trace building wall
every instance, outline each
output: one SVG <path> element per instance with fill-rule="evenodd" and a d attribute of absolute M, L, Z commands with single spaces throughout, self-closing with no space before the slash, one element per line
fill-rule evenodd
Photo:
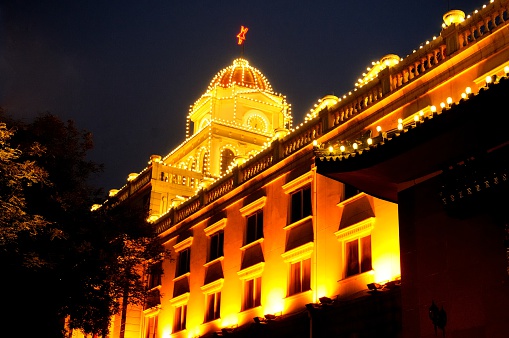
<path fill-rule="evenodd" d="M 203 219 L 195 215 L 199 221 L 190 221 L 174 226 L 175 231 L 166 244 L 168 249 L 174 249 L 178 236 L 186 229 L 192 230 L 191 261 L 189 280 L 189 299 L 187 303 L 187 329 L 174 334 L 175 337 L 191 337 L 221 330 L 226 327 L 240 327 L 254 325 L 253 318 L 271 314 L 287 317 L 306 311 L 306 304 L 317 303 L 319 298 L 324 296 L 333 298 L 350 299 L 360 292 L 365 293 L 367 283 L 376 282 L 383 283 L 400 277 L 399 257 L 397 205 L 362 194 L 372 202 L 373 217 L 372 244 L 373 270 L 347 278 L 344 277 L 344 245 L 336 236 L 342 216 L 343 184 L 315 173 L 308 161 L 306 165 L 295 167 L 290 163 L 275 178 L 255 189 L 248 184 L 240 188 L 250 192 L 242 195 L 234 194 L 220 203 L 224 208 L 210 208 L 211 212 Z M 259 244 L 263 253 L 264 262 L 262 272 L 261 306 L 242 311 L 243 282 L 239 275 L 243 265 L 242 260 L 248 253 L 250 246 L 244 247 L 246 218 L 240 210 L 261 198 L 265 200 L 263 207 L 264 227 L 264 238 Z M 224 258 L 220 260 L 224 277 L 221 290 L 221 318 L 204 324 L 205 306 L 205 296 L 202 290 L 207 272 L 207 259 L 210 241 L 204 230 L 218 222 L 224 222 Z M 288 297 L 289 262 L 284 252 L 297 251 L 311 245 L 311 289 Z M 300 226 L 289 224 L 290 193 L 301 186 L 310 186 L 312 190 L 313 215 L 310 219 L 313 227 L 311 238 L 308 231 L 292 232 Z M 173 283 L 178 257 L 177 252 L 175 261 L 165 261 L 162 285 L 162 304 L 159 316 L 159 328 L 161 337 L 171 332 L 174 314 L 171 299 L 174 294 Z M 304 244 L 287 251 L 290 239 L 300 235 L 305 237 Z"/>
<path fill-rule="evenodd" d="M 403 282 L 402 295 L 404 331 L 404 337 L 435 337 L 434 327 L 429 317 L 429 309 L 432 303 L 445 310 L 447 315 L 446 335 L 465 338 L 484 337 L 506 337 L 508 332 L 506 324 L 509 320 L 509 311 L 504 311 L 509 303 L 509 277 L 507 271 L 506 247 L 504 242 L 505 234 L 507 196 L 501 194 L 494 199 L 489 199 L 461 213 L 462 217 L 455 217 L 448 214 L 438 196 L 442 182 L 440 177 L 435 177 L 400 194 L 401 253 L 402 273 L 405 277 Z"/>

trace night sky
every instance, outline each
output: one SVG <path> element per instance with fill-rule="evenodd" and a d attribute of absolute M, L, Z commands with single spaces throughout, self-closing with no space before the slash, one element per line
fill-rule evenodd
<path fill-rule="evenodd" d="M 328 94 L 341 96 L 354 88 L 354 84 L 371 63 L 390 53 L 405 57 L 422 44 L 440 34 L 443 14 L 449 9 L 460 9 L 469 15 L 489 0 L 449 1 L 440 0 L 314 1 L 230 1 L 214 0 L 84 1 L 0 0 L 0 106 L 15 117 L 30 119 L 40 113 L 48 111 L 64 119 L 73 119 L 78 127 L 93 132 L 95 145 L 90 159 L 105 164 L 105 172 L 92 182 L 106 190 L 123 187 L 129 173 L 142 171 L 152 154 L 165 155 L 185 139 L 185 123 L 189 108 L 205 91 L 213 76 L 242 53 L 235 39 L 241 25 L 249 27 L 244 52 L 245 58 L 266 76 L 276 92 L 284 94 L 291 105 L 295 124 L 302 122 L 304 116 L 318 99 Z"/>

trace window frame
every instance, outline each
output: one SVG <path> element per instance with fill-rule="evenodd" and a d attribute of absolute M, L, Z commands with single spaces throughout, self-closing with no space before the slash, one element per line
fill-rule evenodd
<path fill-rule="evenodd" d="M 193 240 L 192 235 L 178 243 L 173 246 L 175 253 L 179 255 L 176 260 L 175 274 L 175 278 L 178 278 L 187 274 L 191 272 L 190 268 L 191 266 L 191 248 Z M 182 259 L 185 251 L 187 259 L 184 269 L 182 266 L 184 265 Z"/>
<path fill-rule="evenodd" d="M 264 238 L 263 228 L 264 224 L 264 218 L 263 220 L 264 214 L 263 209 L 260 209 L 246 217 L 246 227 L 244 239 L 244 245 L 247 245 L 257 241 L 262 238 Z M 254 223 L 251 223 L 250 220 L 254 220 Z M 252 236 L 250 235 L 252 232 Z"/>
<path fill-rule="evenodd" d="M 290 263 L 289 268 L 288 286 L 287 295 L 291 296 L 307 291 L 311 290 L 311 257 L 299 261 Z M 298 276 L 297 280 L 295 277 L 298 272 Z"/>
<path fill-rule="evenodd" d="M 262 280 L 261 276 L 257 276 L 250 279 L 244 280 L 243 287 L 242 311 L 244 311 L 261 306 L 261 286 Z M 252 284 L 252 286 L 249 285 Z"/>
<path fill-rule="evenodd" d="M 189 299 L 191 293 L 188 292 L 170 299 L 170 303 L 174 308 L 173 320 L 172 325 L 172 334 L 186 329 L 187 315 L 187 306 Z"/>
<path fill-rule="evenodd" d="M 187 304 L 181 304 L 183 305 L 176 306 L 175 309 L 172 328 L 173 328 L 172 332 L 174 333 L 182 331 L 186 329 L 187 315 Z"/>
<path fill-rule="evenodd" d="M 262 281 L 261 277 L 264 270 L 265 262 L 261 262 L 256 264 L 255 264 L 239 271 L 237 273 L 239 277 L 243 284 L 243 294 L 241 307 L 241 311 L 249 310 L 250 308 L 245 308 L 245 284 L 247 281 L 259 278 L 259 290 L 260 304 L 252 308 L 258 307 L 257 306 L 261 306 L 261 300 L 262 294 L 261 285 Z"/>
<path fill-rule="evenodd" d="M 215 291 L 217 292 L 210 293 L 205 295 L 206 299 L 205 309 L 204 322 L 210 322 L 220 318 L 221 295 L 221 291 Z"/>
<path fill-rule="evenodd" d="M 292 192 L 290 195 L 289 220 L 289 224 L 295 223 L 309 216 L 313 216 L 312 209 L 312 190 L 310 185 L 306 185 Z"/>
<path fill-rule="evenodd" d="M 289 195 L 288 203 L 287 218 L 287 226 L 293 224 L 297 223 L 302 220 L 313 216 L 313 180 L 316 173 L 312 170 L 305 174 L 283 185 L 282 188 L 285 194 Z M 304 211 L 303 204 L 304 206 L 304 191 L 309 189 L 309 212 Z M 299 207 L 299 217 L 293 217 L 294 213 L 295 203 L 296 198 L 293 196 L 298 196 L 295 194 L 299 194 L 300 198 Z"/>
<path fill-rule="evenodd" d="M 314 242 L 309 242 L 291 250 L 287 251 L 282 254 L 282 257 L 285 263 L 290 263 L 288 264 L 287 283 L 287 297 L 306 292 L 312 290 L 313 280 L 312 281 L 313 272 L 313 268 L 311 259 L 314 248 Z M 295 266 L 295 264 L 299 264 L 300 270 L 299 277 L 300 283 L 299 292 L 294 292 L 295 287 L 292 287 L 292 266 Z M 308 265 L 309 277 L 308 279 L 309 283 L 309 288 L 303 287 L 302 278 L 303 277 L 302 270 L 303 272 L 302 266 L 303 262 L 309 260 L 309 267 Z"/>
<path fill-rule="evenodd" d="M 200 287 L 205 297 L 205 304 L 203 316 L 205 323 L 216 320 L 220 318 L 221 302 L 221 294 L 222 288 L 224 284 L 224 277 L 207 284 Z M 212 300 L 213 302 L 213 309 L 211 314 L 210 311 L 210 305 Z"/>
<path fill-rule="evenodd" d="M 264 214 L 263 209 L 266 205 L 267 197 L 263 196 L 239 209 L 242 216 L 245 217 L 245 227 L 244 232 L 243 247 L 240 249 L 244 249 L 264 239 L 264 233 L 263 229 L 264 225 Z M 259 212 L 262 216 L 259 218 L 261 223 L 259 226 L 261 227 L 260 231 L 261 233 L 260 235 L 256 235 L 254 240 L 248 242 L 248 236 L 249 226 L 248 222 L 250 217 L 256 216 L 258 221 Z M 258 233 L 258 229 L 254 232 Z M 258 225 L 254 226 L 258 228 Z"/>
<path fill-rule="evenodd" d="M 226 226 L 227 218 L 222 218 L 222 219 L 205 228 L 204 230 L 205 234 L 208 238 L 209 244 L 207 255 L 207 263 L 209 263 L 224 256 L 224 237 L 225 235 L 224 230 Z M 217 246 L 214 251 L 213 248 L 214 239 L 217 235 Z"/>
<path fill-rule="evenodd" d="M 373 269 L 372 240 L 372 230 L 374 229 L 375 217 L 370 217 L 362 221 L 335 232 L 337 239 L 342 243 L 343 249 L 343 277 L 344 279 L 374 270 Z M 358 250 L 357 255 L 359 259 L 357 264 L 359 273 L 349 274 L 347 244 L 357 241 Z M 360 249 L 360 240 L 369 237 L 370 257 L 370 269 L 363 269 L 361 257 L 362 253 L 362 249 Z"/>
<path fill-rule="evenodd" d="M 356 238 L 352 240 L 345 242 L 345 278 L 351 277 L 359 274 L 367 272 L 372 270 L 372 257 L 371 236 L 369 233 L 368 235 Z M 349 250 L 349 245 L 355 243 L 356 247 L 356 262 L 353 262 L 356 268 L 354 272 L 354 269 L 350 267 L 350 252 L 354 250 Z M 367 240 L 369 243 L 369 258 L 368 262 L 365 261 L 364 254 L 365 249 L 366 245 L 362 242 Z M 367 263 L 369 266 L 365 267 Z"/>

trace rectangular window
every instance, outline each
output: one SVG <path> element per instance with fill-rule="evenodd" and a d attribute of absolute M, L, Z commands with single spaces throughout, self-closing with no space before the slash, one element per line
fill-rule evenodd
<path fill-rule="evenodd" d="M 185 329 L 186 327 L 187 306 L 188 305 L 181 305 L 183 306 L 176 307 L 175 310 L 174 320 L 173 327 L 173 332 L 177 332 Z"/>
<path fill-rule="evenodd" d="M 158 316 L 154 316 L 152 317 L 146 318 L 146 331 L 145 338 L 157 338 L 157 332 Z"/>
<path fill-rule="evenodd" d="M 205 322 L 207 322 L 220 318 L 220 310 L 221 292 L 218 292 L 206 295 L 206 305 Z"/>
<path fill-rule="evenodd" d="M 246 236 L 245 245 L 251 243 L 263 237 L 263 212 L 264 211 L 260 210 L 255 213 L 247 217 Z"/>
<path fill-rule="evenodd" d="M 309 258 L 302 261 L 291 263 L 290 267 L 289 286 L 288 295 L 290 296 L 305 291 L 310 290 L 311 262 L 311 259 Z"/>
<path fill-rule="evenodd" d="M 261 276 L 253 279 L 244 281 L 244 294 L 243 305 L 242 309 L 245 310 L 253 308 L 261 305 Z"/>
<path fill-rule="evenodd" d="M 177 277 L 189 272 L 190 272 L 190 248 L 187 248 L 179 252 L 178 260 L 177 273 Z"/>
<path fill-rule="evenodd" d="M 372 270 L 371 243 L 371 237 L 369 234 L 368 236 L 357 239 L 346 243 L 345 251 L 346 259 L 346 277 L 352 276 L 354 275 Z"/>
<path fill-rule="evenodd" d="M 162 262 L 158 262 L 150 266 L 148 272 L 148 278 L 147 285 L 148 289 L 152 289 L 160 285 L 161 285 L 162 267 Z"/>
<path fill-rule="evenodd" d="M 344 184 L 344 196 L 343 200 L 344 200 L 348 199 L 357 195 L 362 192 L 360 190 L 353 186 L 348 184 Z"/>
<path fill-rule="evenodd" d="M 291 196 L 291 206 L 290 223 L 298 222 L 299 220 L 312 214 L 311 191 L 311 187 L 307 187 L 293 193 Z"/>
<path fill-rule="evenodd" d="M 223 256 L 224 231 L 220 231 L 210 236 L 210 248 L 209 261 L 211 261 L 218 258 Z"/>

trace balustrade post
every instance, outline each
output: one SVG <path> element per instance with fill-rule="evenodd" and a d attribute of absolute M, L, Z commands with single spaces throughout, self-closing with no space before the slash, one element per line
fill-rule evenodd
<path fill-rule="evenodd" d="M 391 91 L 391 88 L 392 76 L 390 71 L 391 67 L 387 67 L 385 68 L 379 72 L 378 77 L 380 80 L 382 88 L 382 97 L 384 96 Z M 392 88 L 395 89 L 397 88 Z"/>
<path fill-rule="evenodd" d="M 462 11 L 458 10 L 451 10 L 444 15 L 444 21 L 447 25 L 441 32 L 441 36 L 445 42 L 446 49 L 444 54 L 448 57 L 460 49 L 459 23 L 464 19 L 465 15 Z"/>

